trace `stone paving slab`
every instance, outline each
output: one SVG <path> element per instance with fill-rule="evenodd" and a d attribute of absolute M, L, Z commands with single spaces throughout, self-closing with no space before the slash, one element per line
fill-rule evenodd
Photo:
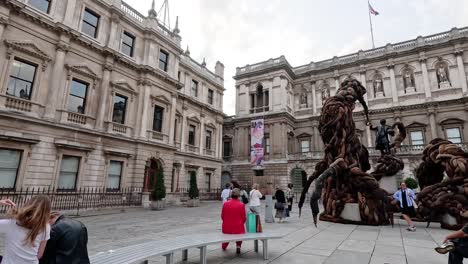
<path fill-rule="evenodd" d="M 404 221 L 395 218 L 395 226 L 364 226 L 335 224 L 327 222 L 319 222 L 317 229 L 312 223 L 310 209 L 304 208 L 303 217 L 299 218 L 297 212 L 293 211 L 290 218 L 284 223 L 263 223 L 265 230 L 277 230 L 287 234 L 283 239 L 269 241 L 269 260 L 264 261 L 261 253 L 261 242 L 259 253 L 253 251 L 253 241 L 243 242 L 242 253 L 239 257 L 235 252 L 235 243 L 231 244 L 226 251 L 221 251 L 221 245 L 212 245 L 207 248 L 208 264 L 258 264 L 262 263 L 287 264 L 313 264 L 317 263 L 336 264 L 432 264 L 447 263 L 447 255 L 439 255 L 433 249 L 450 231 L 438 228 L 438 223 L 433 223 L 430 228 L 425 229 L 425 223 L 417 223 L 417 232 L 408 232 Z M 114 214 L 91 215 L 77 218 L 87 226 L 89 234 L 89 255 L 99 252 L 153 240 L 192 234 L 199 234 L 215 232 L 221 232 L 220 210 L 222 205 L 220 202 L 203 202 L 200 208 L 171 207 L 163 211 L 152 211 L 141 209 L 132 209 L 122 213 L 117 210 Z M 191 249 L 189 253 L 189 262 L 181 262 L 181 252 L 175 253 L 175 260 L 179 263 L 199 263 L 199 249 Z M 165 258 L 158 257 L 150 260 L 150 264 L 165 263 Z M 3 251 L 3 240 L 0 240 L 0 251 Z"/>

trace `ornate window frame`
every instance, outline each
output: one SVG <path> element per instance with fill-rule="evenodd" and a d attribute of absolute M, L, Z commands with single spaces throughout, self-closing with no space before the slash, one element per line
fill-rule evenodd
<path fill-rule="evenodd" d="M 168 141 L 169 136 L 170 132 L 170 119 L 171 119 L 170 115 L 171 101 L 166 96 L 162 95 L 158 95 L 154 96 L 151 96 L 151 118 L 148 118 L 147 122 L 149 122 L 148 131 L 150 133 L 152 133 L 152 138 L 164 141 Z M 153 130 L 154 120 L 154 112 L 156 105 L 164 109 L 164 113 L 162 123 L 162 127 L 161 132 L 155 131 Z"/>
<path fill-rule="evenodd" d="M 52 60 L 50 56 L 41 50 L 41 48 L 33 42 L 29 41 L 5 40 L 4 43 L 7 48 L 6 53 L 6 61 L 5 66 L 1 75 L 2 84 L 0 88 L 0 94 L 3 96 L 11 97 L 6 94 L 9 77 L 12 65 L 15 58 L 29 62 L 37 65 L 36 70 L 35 76 L 35 80 L 32 87 L 31 86 L 32 93 L 29 100 L 24 100 L 30 102 L 38 102 L 39 89 L 41 88 L 41 83 L 43 82 L 44 74 L 48 67 L 51 60 Z M 15 97 L 15 99 L 23 100 L 25 99 L 20 99 Z"/>
<path fill-rule="evenodd" d="M 114 104 L 113 103 L 114 97 L 118 94 L 127 97 L 127 102 L 124 120 L 124 124 L 117 124 L 120 125 L 126 126 L 128 127 L 132 125 L 129 120 L 133 116 L 135 104 L 134 105 L 135 98 L 139 93 L 129 84 L 125 80 L 120 80 L 113 82 L 115 81 L 110 82 L 109 96 L 110 96 L 108 108 L 108 115 L 107 119 L 109 123 L 113 123 L 112 117 L 113 117 Z"/>
<path fill-rule="evenodd" d="M 457 118 L 448 118 L 443 120 L 438 124 L 441 126 L 441 127 L 444 134 L 444 138 L 448 140 L 447 134 L 446 130 L 452 128 L 458 128 L 460 132 L 461 142 L 462 143 L 466 142 L 465 141 L 464 134 L 464 125 L 465 121 L 461 119 Z"/>
<path fill-rule="evenodd" d="M 68 112 L 68 104 L 70 92 L 71 90 L 72 80 L 75 79 L 85 82 L 89 84 L 86 97 L 87 98 L 85 110 L 84 114 L 75 113 L 75 114 L 82 115 L 89 117 L 91 113 L 96 112 L 92 107 L 96 105 L 96 88 L 98 84 L 101 79 L 95 72 L 86 65 L 72 65 L 66 64 L 65 69 L 67 70 L 66 89 L 64 89 L 63 94 L 61 98 L 65 98 L 64 99 L 61 106 L 63 112 Z"/>

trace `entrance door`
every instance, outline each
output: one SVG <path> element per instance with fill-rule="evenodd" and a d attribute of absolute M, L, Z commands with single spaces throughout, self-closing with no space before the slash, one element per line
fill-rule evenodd
<path fill-rule="evenodd" d="M 158 172 L 161 168 L 160 162 L 154 159 L 151 159 L 149 162 L 149 166 L 146 167 L 146 171 L 144 189 L 147 191 L 152 191 L 155 187 L 156 181 L 156 177 Z"/>
<path fill-rule="evenodd" d="M 221 182 L 221 189 L 224 189 L 226 184 L 226 183 L 230 183 L 231 181 L 231 176 L 228 172 L 224 172 L 222 173 Z"/>

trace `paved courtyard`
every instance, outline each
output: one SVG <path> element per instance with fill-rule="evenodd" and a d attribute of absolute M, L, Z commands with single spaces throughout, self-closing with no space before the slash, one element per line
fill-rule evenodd
<path fill-rule="evenodd" d="M 253 242 L 244 242 L 241 255 L 236 257 L 234 244 L 224 253 L 219 246 L 212 246 L 208 248 L 208 263 L 285 263 L 290 264 L 341 263 L 402 264 L 400 263 L 417 264 L 447 263 L 447 256 L 437 254 L 433 249 L 436 245 L 449 231 L 440 229 L 437 223 L 426 230 L 421 222 L 416 232 L 407 232 L 404 222 L 396 221 L 395 227 L 387 226 L 379 227 L 333 224 L 321 221 L 317 229 L 312 225 L 310 210 L 306 210 L 302 218 L 298 218 L 297 209 L 287 221 L 283 223 L 264 224 L 265 230 L 279 230 L 288 234 L 281 240 L 272 240 L 269 245 L 270 252 L 268 261 L 263 261 L 261 254 L 253 252 Z M 129 209 L 124 213 L 118 213 L 95 216 L 80 217 L 79 219 L 87 225 L 89 234 L 89 250 L 91 254 L 154 239 L 162 239 L 175 236 L 213 232 L 220 232 L 221 221 L 219 216 L 221 206 L 220 202 L 205 202 L 198 208 L 171 207 L 163 211 L 151 211 L 140 209 Z M 191 250 L 189 254 L 189 263 L 198 263 L 198 250 Z M 149 263 L 165 263 L 162 258 L 156 258 Z M 176 255 L 176 261 L 181 261 L 181 252 Z"/>

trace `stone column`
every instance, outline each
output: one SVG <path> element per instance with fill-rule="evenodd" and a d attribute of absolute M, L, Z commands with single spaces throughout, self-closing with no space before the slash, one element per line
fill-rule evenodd
<path fill-rule="evenodd" d="M 138 135 L 142 138 L 147 138 L 148 122 L 148 113 L 150 102 L 150 93 L 151 85 L 148 81 L 144 81 L 143 85 L 144 89 L 143 98 L 143 104 L 140 128 L 141 126 L 140 135 Z"/>
<path fill-rule="evenodd" d="M 366 133 L 367 143 L 367 147 L 372 147 L 372 142 L 371 131 L 369 126 L 366 126 Z"/>
<path fill-rule="evenodd" d="M 235 97 L 236 95 L 235 108 L 235 114 L 237 115 L 239 114 L 239 110 L 240 96 L 239 97 L 240 90 L 240 86 L 238 85 L 235 86 L 236 90 L 236 94 Z M 248 97 L 247 100 L 250 108 L 250 98 Z M 248 96 L 248 94 L 246 95 Z"/>
<path fill-rule="evenodd" d="M 273 80 L 271 80 L 271 84 L 269 88 L 269 103 L 268 101 L 269 107 L 269 111 L 272 111 L 273 109 L 273 98 L 272 100 L 273 96 Z"/>
<path fill-rule="evenodd" d="M 67 43 L 60 41 L 56 48 L 56 54 L 53 68 L 52 73 L 53 78 L 50 78 L 50 82 L 49 87 L 47 98 L 47 103 L 45 107 L 45 111 L 44 118 L 49 119 L 54 119 L 56 111 L 57 105 L 57 100 L 63 87 L 63 83 L 61 82 L 61 78 L 64 74 L 63 73 L 65 56 L 67 52 L 69 47 Z"/>
<path fill-rule="evenodd" d="M 428 113 L 430 124 L 431 133 L 432 139 L 436 138 L 438 137 L 436 121 L 435 117 L 436 115 L 436 110 L 432 108 L 433 109 L 428 109 Z"/>
<path fill-rule="evenodd" d="M 222 136 L 223 138 L 222 132 L 223 128 L 222 123 L 218 123 L 218 127 L 217 132 L 218 132 L 217 147 L 217 157 L 221 159 L 223 154 L 222 155 L 223 147 L 223 143 Z"/>
<path fill-rule="evenodd" d="M 467 94 L 468 92 L 467 82 L 467 78 L 464 65 L 463 58 L 462 56 L 463 52 L 462 50 L 457 50 L 455 53 L 458 67 L 460 83 L 461 83 L 462 91 L 463 94 Z"/>
<path fill-rule="evenodd" d="M 65 14 L 63 19 L 63 23 L 68 26 L 72 28 L 74 28 L 73 22 L 74 18 L 75 8 L 76 10 L 76 4 L 77 0 L 68 0 L 66 5 L 66 9 Z"/>
<path fill-rule="evenodd" d="M 112 65 L 110 64 L 105 64 L 103 67 L 103 77 L 101 83 L 100 89 L 101 91 L 99 104 L 98 109 L 98 113 L 96 121 L 96 128 L 102 130 L 104 127 L 105 118 L 107 106 L 107 104 L 109 92 L 108 93 L 109 88 L 110 76 L 113 69 Z"/>
<path fill-rule="evenodd" d="M 181 143 L 180 141 L 181 147 L 181 151 L 185 151 L 186 145 L 186 140 L 187 134 L 186 136 L 187 127 L 187 123 L 186 110 L 187 110 L 186 106 L 183 107 L 182 120 L 181 137 Z"/>
<path fill-rule="evenodd" d="M 316 82 L 314 81 L 311 82 L 312 86 L 312 103 L 313 115 L 316 115 L 317 113 L 317 109 L 316 92 Z"/>
<path fill-rule="evenodd" d="M 3 38 L 3 34 L 5 29 L 8 24 L 8 18 L 1 16 L 0 17 L 0 40 L 4 39 Z"/>
<path fill-rule="evenodd" d="M 365 95 L 364 94 L 364 99 L 367 104 L 368 102 L 368 96 L 369 90 L 367 89 L 366 72 L 364 68 L 362 66 L 360 72 L 360 81 L 363 87 L 366 88 L 367 91 Z"/>
<path fill-rule="evenodd" d="M 392 100 L 394 104 L 397 104 L 398 102 L 398 93 L 396 85 L 395 75 L 394 68 L 394 64 L 392 63 L 387 66 L 389 70 L 390 74 L 390 79 L 392 95 Z"/>
<path fill-rule="evenodd" d="M 120 19 L 119 15 L 115 14 L 112 14 L 111 19 L 110 31 L 109 38 L 107 43 L 107 47 L 111 49 L 118 50 L 119 48 L 118 44 L 117 46 L 116 43 L 116 39 L 118 27 L 120 23 Z"/>
<path fill-rule="evenodd" d="M 320 146 L 320 136 L 321 138 L 318 128 L 318 121 L 314 120 L 313 122 L 312 120 L 313 134 L 313 145 L 314 143 L 313 150 L 315 151 L 319 151 L 320 149 L 319 144 Z"/>
<path fill-rule="evenodd" d="M 177 96 L 175 93 L 173 94 L 172 95 L 171 109 L 170 114 L 170 123 L 169 128 L 170 126 L 169 137 L 169 144 L 173 146 L 176 135 L 174 134 L 175 124 L 176 109 L 177 103 Z"/>
<path fill-rule="evenodd" d="M 422 71 L 423 79 L 425 94 L 426 99 L 431 99 L 431 90 L 429 78 L 426 61 L 426 59 L 423 55 L 419 60 L 420 62 Z"/>
<path fill-rule="evenodd" d="M 200 123 L 200 129 L 199 146 L 199 151 L 200 155 L 202 155 L 204 154 L 204 150 L 203 152 L 205 145 L 203 143 L 203 137 L 205 134 L 205 123 L 204 125 L 205 119 L 205 115 L 203 114 L 201 114 Z"/>
<path fill-rule="evenodd" d="M 330 96 L 332 96 L 336 95 L 337 92 L 340 87 L 339 78 L 339 76 L 335 76 L 335 90 L 333 91 L 331 91 Z"/>

